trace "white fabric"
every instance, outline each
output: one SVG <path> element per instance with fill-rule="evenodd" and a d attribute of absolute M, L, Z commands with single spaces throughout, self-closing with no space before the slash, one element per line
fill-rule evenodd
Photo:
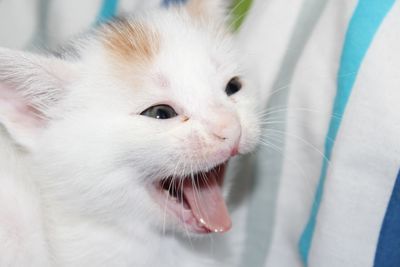
<path fill-rule="evenodd" d="M 399 3 L 395 4 L 376 35 L 363 63 L 341 125 L 329 167 L 321 207 L 317 217 L 317 226 L 313 237 L 308 266 L 372 266 L 381 226 L 399 167 L 400 152 L 398 139 L 400 135 L 399 94 L 400 81 L 397 72 L 400 62 L 397 48 L 400 43 L 398 30 Z M 283 153 L 283 164 L 275 207 L 274 223 L 264 227 L 273 227 L 273 236 L 266 256 L 265 267 L 288 267 L 303 266 L 298 249 L 299 240 L 308 220 L 321 168 L 325 139 L 327 133 L 337 86 L 337 75 L 346 31 L 351 17 L 358 1 L 344 1 L 330 0 L 326 5 L 320 16 L 296 66 L 294 76 L 287 82 L 289 96 L 284 150 L 276 155 Z M 242 35 L 246 51 L 261 51 L 262 58 L 253 55 L 251 63 L 255 68 L 253 73 L 260 83 L 264 95 L 269 95 L 277 89 L 270 86 L 277 73 L 274 67 L 279 66 L 283 51 L 287 48 L 278 44 L 286 44 L 288 31 L 292 36 L 304 25 L 292 23 L 294 18 L 285 14 L 292 12 L 294 5 L 302 2 L 302 6 L 310 10 L 316 1 L 269 1 L 268 5 L 262 0 L 255 2 L 255 9 L 243 28 Z M 268 137 L 277 128 L 273 125 L 265 130 L 265 137 L 277 146 L 269 149 L 276 149 L 282 145 L 275 141 L 276 136 Z M 259 206 L 261 220 L 265 203 L 252 203 Z M 258 179 L 275 179 L 259 173 Z M 271 12 L 273 2 L 281 8 Z M 265 162 L 277 160 L 264 157 Z M 264 188 L 265 192 L 271 189 Z"/>
<path fill-rule="evenodd" d="M 38 14 L 39 13 L 35 12 L 38 5 L 38 0 L 0 0 L 0 46 L 8 47 L 13 48 L 23 48 L 27 44 L 33 39 L 33 35 L 37 27 L 38 19 Z"/>
<path fill-rule="evenodd" d="M 49 20 L 48 24 L 49 30 L 50 40 L 49 44 L 53 46 L 62 43 L 85 30 L 88 29 L 96 23 L 96 18 L 100 10 L 101 5 L 103 1 L 99 0 L 87 0 L 83 1 L 79 0 L 71 0 L 67 1 L 63 0 L 53 0 L 50 5 Z M 155 7 L 160 5 L 161 0 L 148 0 L 144 1 L 138 0 L 121 0 L 118 4 L 118 14 L 139 12 L 143 10 Z"/>
<path fill-rule="evenodd" d="M 292 80 L 290 81 L 286 136 L 285 141 L 286 145 L 283 170 L 277 203 L 277 213 L 275 219 L 275 234 L 267 260 L 266 266 L 279 266 L 286 267 L 302 266 L 299 256 L 298 245 L 299 239 L 308 219 L 321 169 L 323 157 L 325 137 L 328 128 L 333 101 L 336 90 L 336 75 L 347 22 L 352 14 L 344 11 L 346 7 L 336 1 L 328 1 L 327 5 L 315 27 L 313 32 L 303 51 Z"/>
<path fill-rule="evenodd" d="M 43 45 L 49 47 L 55 47 L 63 43 L 73 37 L 87 30 L 96 23 L 96 20 L 103 2 L 102 0 L 87 0 L 83 1 L 79 0 L 12 0 L 0 0 L 0 46 L 21 49 L 31 47 L 38 32 L 43 31 L 47 35 L 47 40 L 40 40 L 40 43 L 32 45 Z M 125 13 L 139 12 L 145 9 L 153 8 L 161 4 L 161 0 L 120 0 L 118 6 L 118 14 Z M 39 21 L 44 19 L 46 28 L 42 29 Z M 40 17 L 46 14 L 47 10 L 48 18 Z"/>

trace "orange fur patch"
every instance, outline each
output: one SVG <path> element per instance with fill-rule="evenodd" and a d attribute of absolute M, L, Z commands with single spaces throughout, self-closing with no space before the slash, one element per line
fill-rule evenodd
<path fill-rule="evenodd" d="M 127 61 L 134 63 L 143 63 L 150 62 L 152 58 L 159 52 L 160 42 L 159 34 L 153 30 L 138 22 L 131 22 L 125 19 L 120 20 L 109 24 L 107 24 L 102 31 L 103 35 L 103 42 L 113 57 L 114 57 L 118 60 Z"/>

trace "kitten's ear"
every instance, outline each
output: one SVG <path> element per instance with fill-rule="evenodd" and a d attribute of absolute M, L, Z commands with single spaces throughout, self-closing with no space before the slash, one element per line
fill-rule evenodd
<path fill-rule="evenodd" d="M 186 8 L 190 15 L 197 18 L 208 20 L 215 20 L 219 22 L 223 22 L 227 21 L 228 11 L 233 1 L 234 0 L 187 0 Z"/>
<path fill-rule="evenodd" d="M 45 127 L 50 117 L 48 112 L 57 102 L 63 94 L 64 88 L 72 79 L 74 75 L 73 67 L 68 63 L 60 59 L 54 58 L 48 58 L 27 53 L 0 48 L 0 126 L 3 126 L 15 142 L 24 147 L 29 148 L 33 146 L 38 133 Z"/>

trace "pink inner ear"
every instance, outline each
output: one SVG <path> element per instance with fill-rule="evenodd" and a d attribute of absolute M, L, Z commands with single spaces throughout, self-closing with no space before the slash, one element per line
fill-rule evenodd
<path fill-rule="evenodd" d="M 34 128 L 43 126 L 44 121 L 41 119 L 39 111 L 33 107 L 21 96 L 11 87 L 5 84 L 0 83 L 0 119 L 7 121 L 10 123 L 18 125 L 23 127 Z"/>

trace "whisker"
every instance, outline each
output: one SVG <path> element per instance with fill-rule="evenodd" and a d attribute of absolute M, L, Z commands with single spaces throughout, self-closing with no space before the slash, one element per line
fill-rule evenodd
<path fill-rule="evenodd" d="M 267 122 L 261 125 L 264 125 L 264 127 L 263 127 L 266 134 L 267 134 L 270 132 L 276 132 L 278 131 L 282 133 L 282 135 L 285 135 L 286 133 L 290 136 L 296 136 L 296 137 L 301 139 L 301 137 L 294 134 L 286 130 L 284 131 L 277 129 L 269 127 L 265 127 L 265 124 L 266 125 L 283 124 L 287 122 L 285 121 L 274 121 L 270 122 Z M 333 138 L 328 136 L 324 132 L 323 134 L 319 134 L 324 136 L 324 139 L 331 141 L 329 142 L 334 142 Z M 297 123 L 294 125 L 303 126 L 307 126 L 309 125 L 297 124 Z M 309 143 L 309 142 L 304 139 L 303 140 L 303 141 Z M 259 137 L 262 138 L 262 136 Z"/>
<path fill-rule="evenodd" d="M 320 110 L 302 107 L 288 107 L 281 106 L 271 109 L 267 109 L 257 114 L 260 119 L 261 119 L 264 117 L 269 116 L 276 113 L 288 111 L 304 112 L 319 113 L 325 113 L 325 112 Z M 342 115 L 333 113 L 328 116 L 331 118 L 341 119 L 342 117 Z M 326 114 L 322 114 L 323 116 L 328 115 Z"/>
<path fill-rule="evenodd" d="M 287 162 L 294 164 L 300 171 L 301 178 L 303 178 L 306 183 L 307 183 L 308 187 L 307 193 L 311 195 L 309 196 L 313 196 L 314 194 L 314 192 L 310 190 L 313 190 L 311 189 L 316 187 L 312 185 L 309 179 L 305 178 L 307 177 L 305 172 L 303 168 L 294 160 L 290 157 L 286 155 L 285 154 L 282 149 L 277 146 L 271 142 L 269 142 L 264 140 L 260 142 L 262 143 L 261 144 L 266 146 L 266 147 L 270 148 L 279 153 L 285 158 L 289 161 Z"/>
<path fill-rule="evenodd" d="M 270 133 L 272 130 L 272 134 L 277 133 L 282 135 L 280 136 L 286 136 L 291 137 L 297 140 L 298 140 L 315 151 L 316 152 L 325 160 L 326 160 L 328 164 L 332 164 L 331 163 L 324 153 L 312 144 L 304 139 L 294 134 L 290 133 L 286 131 L 282 131 L 274 129 L 269 129 Z"/>
<path fill-rule="evenodd" d="M 169 198 L 169 193 L 168 195 L 165 204 L 164 208 L 163 217 L 163 234 L 165 237 L 166 225 L 166 218 L 167 202 Z M 172 177 L 175 177 L 176 173 L 177 170 L 179 165 L 180 165 L 181 159 L 179 159 L 175 166 Z M 163 189 L 166 181 L 165 179 L 162 183 L 162 187 Z M 168 191 L 170 190 L 170 184 Z"/>

